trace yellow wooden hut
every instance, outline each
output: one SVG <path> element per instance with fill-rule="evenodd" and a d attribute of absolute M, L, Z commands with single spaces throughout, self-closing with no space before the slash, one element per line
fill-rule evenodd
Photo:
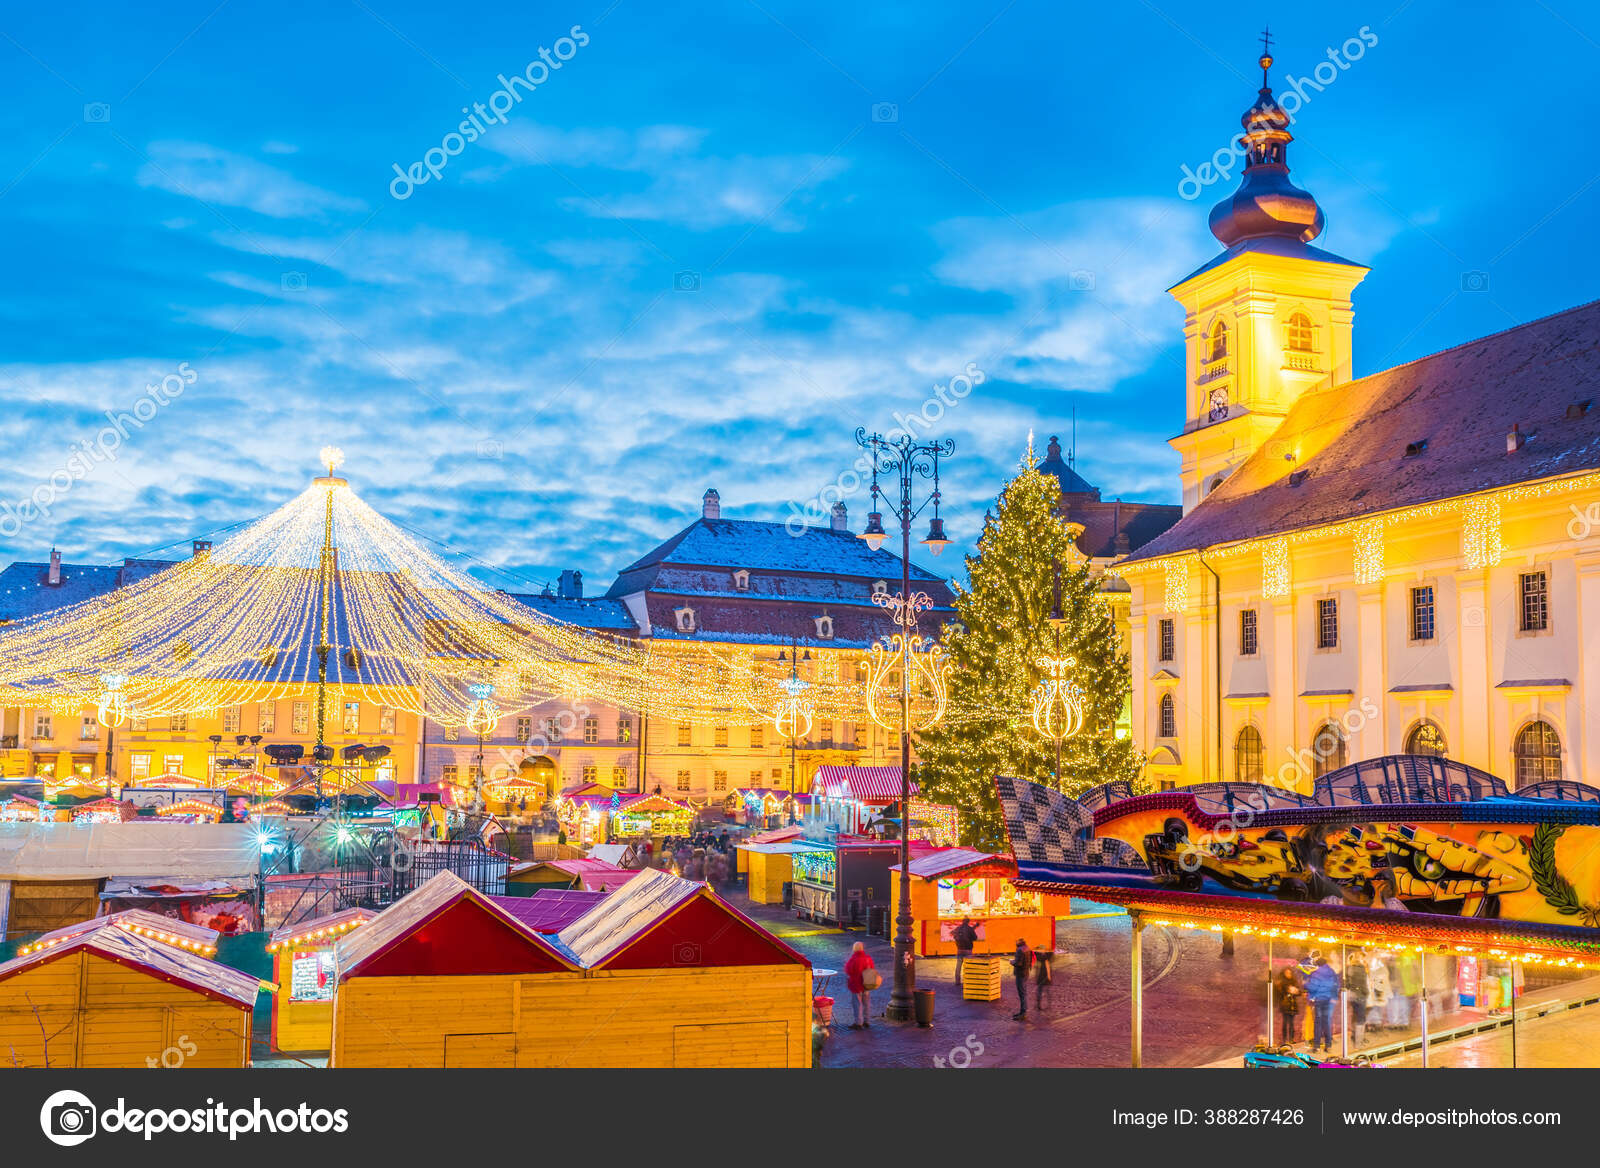
<path fill-rule="evenodd" d="M 705 886 L 652 869 L 605 896 L 552 936 L 517 917 L 541 898 L 489 898 L 449 872 L 441 874 L 335 946 L 336 990 L 331 1066 L 364 1067 L 802 1067 L 810 1065 L 811 971 L 809 961 L 722 901 Z"/>
<path fill-rule="evenodd" d="M 358 907 L 281 927 L 272 934 L 267 947 L 274 960 L 274 976 L 277 984 L 272 1005 L 272 1047 L 278 1051 L 301 1052 L 327 1051 L 331 1045 L 334 989 L 333 950 L 335 943 L 352 930 L 368 923 L 377 915 L 374 910 Z"/>
<path fill-rule="evenodd" d="M 42 948 L 0 966 L 0 1057 L 5 1065 L 27 1067 L 151 1067 L 221 1068 L 249 1066 L 251 1014 L 261 983 L 257 978 L 208 959 L 198 953 L 115 924 L 104 924 L 55 945 Z"/>

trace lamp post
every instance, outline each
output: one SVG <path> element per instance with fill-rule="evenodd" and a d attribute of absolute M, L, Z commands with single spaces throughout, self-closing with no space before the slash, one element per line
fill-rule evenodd
<path fill-rule="evenodd" d="M 1059 563 L 1055 567 L 1054 603 L 1049 621 L 1053 631 L 1053 655 L 1037 657 L 1036 663 L 1044 672 L 1044 676 L 1031 693 L 1032 719 L 1035 730 L 1044 737 L 1053 739 L 1055 747 L 1055 778 L 1059 787 L 1061 779 L 1063 744 L 1081 730 L 1083 722 L 1083 697 L 1081 689 L 1069 674 L 1076 663 L 1075 658 L 1062 655 L 1061 637 L 1066 621 L 1061 609 L 1060 568 Z"/>
<path fill-rule="evenodd" d="M 790 797 L 795 796 L 797 784 L 797 760 L 796 756 L 798 740 L 811 730 L 814 707 L 811 701 L 801 697 L 810 684 L 797 676 L 801 658 L 797 639 L 792 637 L 787 657 L 791 667 L 790 677 L 779 684 L 786 695 L 777 701 L 774 711 L 774 724 L 778 733 L 788 739 L 791 757 L 790 780 Z M 780 650 L 778 661 L 782 664 L 786 659 L 784 651 Z M 811 661 L 808 648 L 804 654 L 804 660 Z"/>
<path fill-rule="evenodd" d="M 893 443 L 879 433 L 868 434 L 864 428 L 857 428 L 855 438 L 872 460 L 872 509 L 861 537 L 873 551 L 879 549 L 887 538 L 881 506 L 899 521 L 902 538 L 902 589 L 893 606 L 900 641 L 900 742 L 901 768 L 899 898 L 895 923 L 893 988 L 885 1015 L 890 1021 L 909 1021 L 913 1018 L 915 985 L 909 867 L 910 737 L 910 703 L 911 651 L 918 608 L 931 606 L 931 599 L 911 591 L 910 568 L 911 522 L 930 504 L 934 507 L 926 538 L 922 542 L 936 556 L 947 546 L 940 510 L 939 461 L 953 454 L 953 440 L 917 444 L 909 433 Z M 932 480 L 932 491 L 919 505 L 913 506 L 912 488 L 916 477 Z M 879 474 L 898 477 L 898 505 L 887 498 L 878 481 Z"/>

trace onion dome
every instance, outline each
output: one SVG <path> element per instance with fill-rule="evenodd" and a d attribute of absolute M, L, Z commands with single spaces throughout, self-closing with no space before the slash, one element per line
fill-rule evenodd
<path fill-rule="evenodd" d="M 1259 60 L 1264 79 L 1256 100 L 1240 119 L 1243 129 L 1237 144 L 1246 155 L 1246 164 L 1239 189 L 1212 209 L 1209 221 L 1211 231 L 1226 247 L 1253 238 L 1277 237 L 1309 242 L 1322 233 L 1325 222 L 1323 212 L 1312 195 L 1289 182 L 1286 149 L 1292 137 L 1288 129 L 1290 118 L 1273 95 L 1267 76 L 1274 59 L 1266 53 Z"/>

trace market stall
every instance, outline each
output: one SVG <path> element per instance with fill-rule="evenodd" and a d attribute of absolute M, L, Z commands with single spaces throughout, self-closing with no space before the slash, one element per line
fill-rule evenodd
<path fill-rule="evenodd" d="M 1057 904 L 1046 904 L 1047 894 L 1015 887 L 1016 867 L 1010 857 L 957 847 L 946 847 L 924 852 L 910 861 L 911 889 L 910 900 L 915 951 L 920 956 L 954 956 L 957 949 L 951 935 L 964 919 L 970 919 L 978 935 L 975 952 L 979 954 L 1010 952 L 1019 938 L 1035 949 L 1054 949 Z M 899 914 L 899 880 L 891 879 L 889 913 L 892 920 Z"/>
<path fill-rule="evenodd" d="M 628 870 L 607 862 L 585 858 L 522 862 L 511 865 L 506 878 L 506 892 L 508 896 L 531 896 L 542 889 L 601 891 L 615 890 L 637 875 L 638 870 Z"/>
<path fill-rule="evenodd" d="M 842 838 L 832 844 L 799 850 L 793 853 L 792 903 L 798 916 L 825 923 L 861 927 L 871 925 L 872 909 L 888 910 L 892 869 L 899 862 L 899 843 Z"/>
<path fill-rule="evenodd" d="M 818 767 L 813 780 L 811 810 L 812 817 L 835 827 L 842 834 L 854 835 L 864 832 L 872 822 L 886 814 L 901 799 L 901 769 L 897 766 L 862 766 L 825 764 Z M 913 796 L 917 795 L 918 787 L 914 780 L 909 787 Z"/>
<path fill-rule="evenodd" d="M 657 840 L 667 836 L 686 836 L 692 831 L 695 813 L 693 808 L 660 795 L 653 794 L 635 797 L 619 803 L 611 815 L 611 836 L 615 839 L 634 839 L 648 836 Z"/>
<path fill-rule="evenodd" d="M 621 797 L 615 790 L 598 783 L 590 783 L 563 791 L 556 801 L 555 808 L 558 822 L 567 842 L 573 845 L 586 848 L 595 844 L 608 842 L 607 836 L 611 811 L 621 803 Z"/>
<path fill-rule="evenodd" d="M 334 985 L 333 949 L 338 940 L 375 918 L 373 909 L 352 908 L 279 928 L 271 934 L 267 948 L 274 961 L 274 977 L 277 987 L 272 1000 L 272 1047 L 279 1051 L 326 1051 L 332 1044 Z"/>
<path fill-rule="evenodd" d="M 798 853 L 825 849 L 823 845 L 798 839 L 789 839 L 784 841 L 762 843 L 750 842 L 737 845 L 739 870 L 747 872 L 747 896 L 753 903 L 764 904 L 782 903 L 785 885 L 794 882 L 794 857 Z"/>

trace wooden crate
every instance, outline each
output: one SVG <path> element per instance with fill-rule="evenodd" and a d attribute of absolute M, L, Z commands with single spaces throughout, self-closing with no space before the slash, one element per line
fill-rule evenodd
<path fill-rule="evenodd" d="M 1005 958 L 968 958 L 963 964 L 962 993 L 964 1000 L 983 1001 L 998 1001 L 1003 995 L 1003 967 L 1008 963 Z"/>

